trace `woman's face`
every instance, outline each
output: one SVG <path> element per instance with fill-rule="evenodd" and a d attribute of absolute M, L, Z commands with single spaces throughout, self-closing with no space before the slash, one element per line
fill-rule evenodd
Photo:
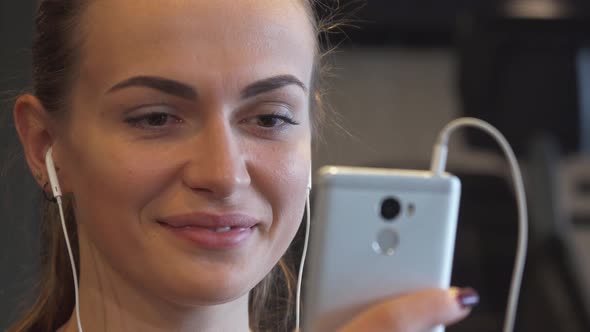
<path fill-rule="evenodd" d="M 71 111 L 66 115 L 54 148 L 63 188 L 74 193 L 80 233 L 83 272 L 95 273 L 94 266 L 169 301 L 185 305 L 224 303 L 245 294 L 268 273 L 288 247 L 302 219 L 310 161 L 310 131 L 309 92 L 314 56 L 314 33 L 301 1 L 161 1 L 153 0 L 131 1 L 104 0 L 92 2 L 82 18 L 79 70 L 72 92 Z"/>

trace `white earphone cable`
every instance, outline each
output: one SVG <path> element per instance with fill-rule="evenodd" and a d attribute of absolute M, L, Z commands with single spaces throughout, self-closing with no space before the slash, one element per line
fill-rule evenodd
<path fill-rule="evenodd" d="M 302 281 L 303 277 L 304 265 L 306 257 L 309 239 L 310 227 L 310 207 L 309 190 L 306 200 L 306 228 L 304 242 L 303 251 L 300 264 L 297 283 L 296 304 L 295 311 L 296 309 L 296 331 L 299 332 L 300 330 L 301 293 Z"/>
<path fill-rule="evenodd" d="M 77 321 L 78 331 L 83 332 L 80 315 L 79 304 L 79 287 L 77 275 L 76 271 L 76 267 L 73 255 L 66 226 L 62 203 L 61 196 L 55 196 L 59 209 L 61 220 L 62 229 L 63 231 L 67 248 L 71 265 L 72 274 L 74 282 L 75 298 L 75 310 Z"/>
<path fill-rule="evenodd" d="M 508 159 L 516 197 L 518 213 L 518 235 L 517 250 L 514 265 L 503 332 L 513 332 L 519 295 L 525 263 L 528 237 L 528 221 L 525 190 L 523 180 L 518 162 L 513 151 L 505 137 L 495 128 L 485 121 L 473 118 L 459 118 L 449 123 L 441 132 L 434 148 L 431 169 L 433 173 L 441 176 L 445 169 L 448 149 L 447 148 L 450 136 L 457 128 L 466 126 L 480 129 L 492 136 L 498 143 Z"/>

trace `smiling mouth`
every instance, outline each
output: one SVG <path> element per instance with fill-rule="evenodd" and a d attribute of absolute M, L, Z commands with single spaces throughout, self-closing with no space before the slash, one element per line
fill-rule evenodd
<path fill-rule="evenodd" d="M 232 225 L 206 222 L 192 223 L 188 224 L 184 222 L 175 221 L 170 223 L 166 221 L 157 220 L 157 222 L 163 229 L 168 231 L 174 235 L 179 239 L 192 245 L 202 249 L 219 251 L 236 249 L 242 247 L 255 233 L 257 227 L 257 223 L 247 222 L 228 222 Z"/>

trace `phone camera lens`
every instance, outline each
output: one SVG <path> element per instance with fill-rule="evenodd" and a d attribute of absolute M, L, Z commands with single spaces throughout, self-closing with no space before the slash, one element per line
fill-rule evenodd
<path fill-rule="evenodd" d="M 384 219 L 389 220 L 396 218 L 399 214 L 401 210 L 401 206 L 399 202 L 396 198 L 390 197 L 383 199 L 381 206 L 381 215 Z"/>

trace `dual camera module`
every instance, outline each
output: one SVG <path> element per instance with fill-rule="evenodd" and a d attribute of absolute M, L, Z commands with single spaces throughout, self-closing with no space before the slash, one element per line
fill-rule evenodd
<path fill-rule="evenodd" d="M 373 250 L 380 255 L 390 256 L 394 255 L 400 242 L 400 236 L 397 231 L 391 227 L 386 227 L 380 229 L 371 245 Z M 379 211 L 381 216 L 385 222 L 392 222 L 401 215 L 404 209 L 400 200 L 392 196 L 388 196 L 381 200 Z M 414 204 L 410 203 L 407 208 L 408 215 L 412 215 L 414 211 Z"/>

